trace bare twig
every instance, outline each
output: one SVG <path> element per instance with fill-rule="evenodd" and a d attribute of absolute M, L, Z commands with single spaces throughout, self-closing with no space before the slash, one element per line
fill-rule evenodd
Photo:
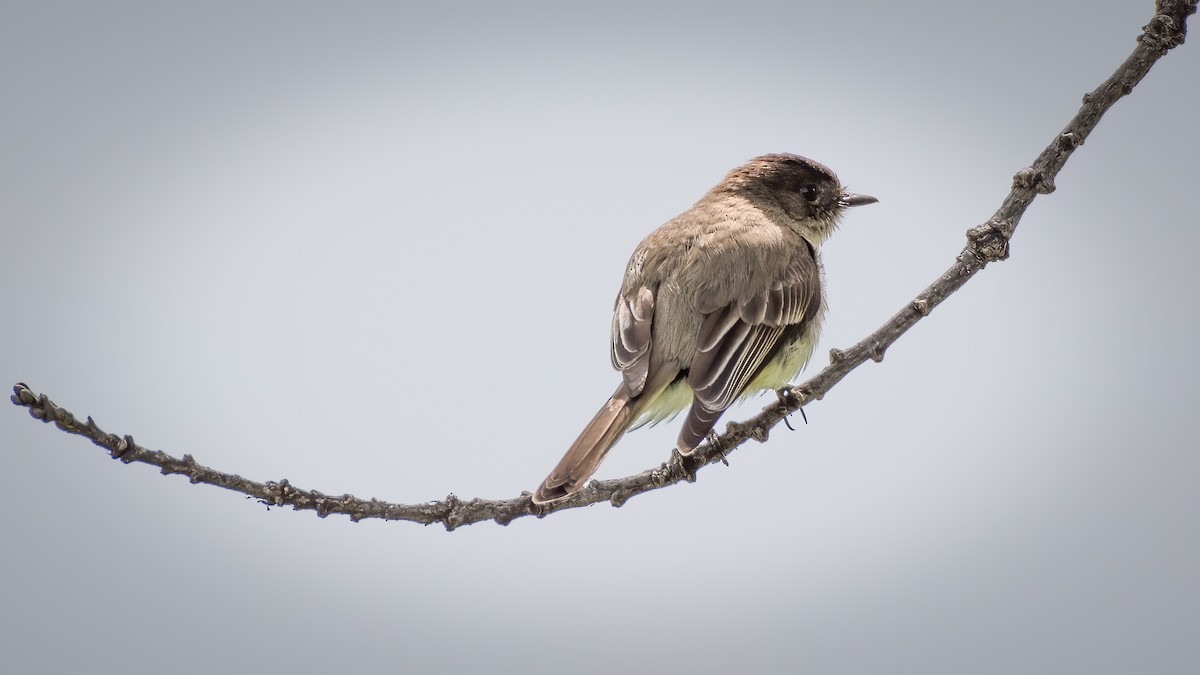
<path fill-rule="evenodd" d="M 780 391 L 780 402 L 744 423 L 730 422 L 725 433 L 685 458 L 676 453 L 660 467 L 619 479 L 594 481 L 567 499 L 536 507 L 527 493 L 509 500 L 461 500 L 451 494 L 444 500 L 410 505 L 360 499 L 351 495 L 333 496 L 292 486 L 287 480 L 259 482 L 199 465 L 189 454 L 179 458 L 137 445 L 129 435 L 121 437 L 102 431 L 89 416 L 85 423 L 20 382 L 14 387 L 13 404 L 29 408 L 31 415 L 65 431 L 87 437 L 124 463 L 140 462 L 158 466 L 163 474 L 186 474 L 192 483 L 212 484 L 250 496 L 270 506 L 289 506 L 298 510 L 313 510 L 320 516 L 343 513 L 355 521 L 370 518 L 411 521 L 424 524 L 441 523 L 449 530 L 490 519 L 503 525 L 521 516 L 537 516 L 605 501 L 620 507 L 632 496 L 684 481 L 694 481 L 697 470 L 710 463 L 722 461 L 749 438 L 764 442 L 775 425 L 809 401 L 821 399 L 830 389 L 866 360 L 881 361 L 889 346 L 989 263 L 1008 258 L 1008 242 L 1025 211 L 1037 195 L 1054 191 L 1054 180 L 1076 147 L 1082 144 L 1104 114 L 1120 97 L 1129 94 L 1162 55 L 1185 41 L 1187 16 L 1196 13 L 1198 0 L 1158 0 L 1155 14 L 1139 35 L 1137 47 L 1114 74 L 1084 98 L 1079 112 L 1030 166 L 1015 174 L 1011 191 L 991 219 L 967 231 L 967 244 L 948 270 L 872 334 L 846 350 L 831 350 L 831 364 L 801 385 Z"/>

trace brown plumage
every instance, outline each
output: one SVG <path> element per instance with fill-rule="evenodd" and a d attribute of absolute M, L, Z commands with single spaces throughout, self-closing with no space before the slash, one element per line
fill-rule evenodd
<path fill-rule="evenodd" d="M 614 312 L 611 337 L 611 362 L 621 372 L 622 382 L 534 494 L 533 501 L 541 504 L 576 492 L 596 470 L 607 452 L 628 429 L 666 419 L 688 407 L 678 441 L 679 452 L 689 454 L 709 435 L 723 412 L 742 396 L 786 385 L 805 365 L 816 342 L 824 309 L 819 246 L 836 226 L 845 208 L 875 202 L 874 198 L 845 192 L 833 172 L 819 163 L 789 153 L 761 156 L 734 170 L 687 211 L 655 230 L 640 243 L 629 261 Z"/>

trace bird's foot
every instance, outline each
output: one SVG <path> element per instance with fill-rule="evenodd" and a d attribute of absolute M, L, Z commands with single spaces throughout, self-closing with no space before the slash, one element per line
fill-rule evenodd
<path fill-rule="evenodd" d="M 790 414 L 794 410 L 799 412 L 805 424 L 808 424 L 806 413 L 790 387 L 786 387 L 776 391 L 779 404 L 784 414 L 783 421 L 789 430 L 795 431 L 790 422 Z"/>
<path fill-rule="evenodd" d="M 729 466 L 727 456 L 722 446 L 719 436 L 715 430 L 710 430 L 706 436 L 706 440 L 715 453 L 718 455 L 722 464 Z"/>

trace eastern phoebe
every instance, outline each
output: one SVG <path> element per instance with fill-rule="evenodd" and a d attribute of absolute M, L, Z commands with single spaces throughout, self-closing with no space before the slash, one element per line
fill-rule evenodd
<path fill-rule="evenodd" d="M 680 454 L 689 455 L 711 433 L 721 414 L 737 400 L 759 391 L 784 387 L 806 365 L 816 344 L 824 311 L 819 245 L 832 233 L 846 208 L 877 202 L 877 198 L 846 192 L 830 168 L 793 154 L 768 154 L 735 169 L 687 211 L 658 228 L 642 241 L 629 260 L 615 307 L 611 333 L 611 359 L 622 376 L 622 382 L 533 495 L 534 503 L 543 503 L 575 493 L 591 477 L 610 448 L 630 429 L 663 421 L 688 408 L 677 445 Z"/>

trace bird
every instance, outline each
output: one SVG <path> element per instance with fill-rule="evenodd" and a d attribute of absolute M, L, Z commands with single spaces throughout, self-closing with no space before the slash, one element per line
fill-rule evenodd
<path fill-rule="evenodd" d="M 565 498 L 583 487 L 609 451 L 628 430 L 670 419 L 687 408 L 677 442 L 678 453 L 687 456 L 710 434 L 723 412 L 737 401 L 754 393 L 787 385 L 808 363 L 818 338 L 825 309 L 822 266 L 819 250 L 849 208 L 878 202 L 875 197 L 847 192 L 830 168 L 797 154 L 777 153 L 759 156 L 732 170 L 688 210 L 654 230 L 633 251 L 614 305 L 610 341 L 611 364 L 622 375 L 620 384 L 532 496 L 535 505 Z"/>

